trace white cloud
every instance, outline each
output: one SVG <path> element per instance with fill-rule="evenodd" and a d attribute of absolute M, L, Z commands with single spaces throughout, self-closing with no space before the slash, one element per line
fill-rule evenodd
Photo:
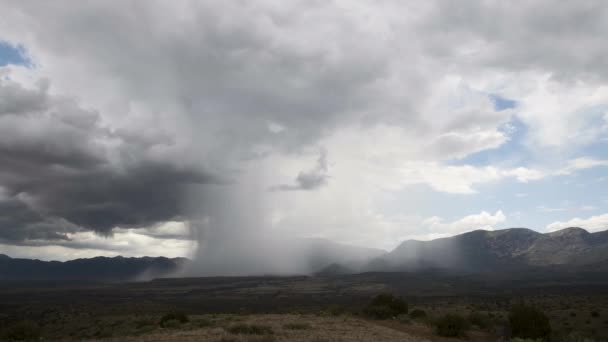
<path fill-rule="evenodd" d="M 567 166 L 559 170 L 556 174 L 561 175 L 569 175 L 577 171 L 597 167 L 601 167 L 608 166 L 608 160 L 600 160 L 588 157 L 580 157 L 582 158 L 577 158 L 569 161 Z"/>
<path fill-rule="evenodd" d="M 549 232 L 555 231 L 566 228 L 573 227 L 578 227 L 583 228 L 591 232 L 603 231 L 608 229 L 608 214 L 601 214 L 603 215 L 592 216 L 586 219 L 580 218 L 574 218 L 570 220 L 566 221 L 557 221 L 550 224 L 545 228 Z"/>
<path fill-rule="evenodd" d="M 505 222 L 506 217 L 502 211 L 498 210 L 494 215 L 483 210 L 481 213 L 469 215 L 449 223 L 444 223 L 442 218 L 436 216 L 427 219 L 423 221 L 423 225 L 432 237 L 441 237 L 454 235 L 480 229 L 489 230 L 493 230 L 496 225 Z"/>
<path fill-rule="evenodd" d="M 120 255 L 127 257 L 159 256 L 172 257 L 191 257 L 197 244 L 193 239 L 187 226 L 184 222 L 170 221 L 148 228 L 129 229 L 119 228 L 114 229 L 111 236 L 104 236 L 88 231 L 84 231 L 66 234 L 67 240 L 48 241 L 44 240 L 26 240 L 24 245 L 15 246 L 0 244 L 0 249 L 11 257 L 36 258 L 47 260 L 68 260 L 78 258 L 89 258 L 97 256 L 106 256 L 111 257 Z"/>

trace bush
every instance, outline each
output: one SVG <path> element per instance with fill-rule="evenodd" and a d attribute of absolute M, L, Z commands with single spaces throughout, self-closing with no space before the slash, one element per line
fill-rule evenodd
<path fill-rule="evenodd" d="M 342 306 L 335 304 L 331 304 L 333 305 L 330 305 L 321 313 L 325 316 L 338 316 L 343 314 L 346 310 Z"/>
<path fill-rule="evenodd" d="M 171 313 L 165 314 L 161 319 L 159 323 L 160 326 L 164 328 L 173 328 L 177 327 L 183 323 L 187 323 L 189 320 L 187 316 L 185 314 L 177 312 L 173 312 Z"/>
<path fill-rule="evenodd" d="M 201 328 L 205 327 L 209 327 L 213 325 L 213 321 L 210 320 L 205 318 L 200 318 L 193 322 L 197 327 L 201 327 Z"/>
<path fill-rule="evenodd" d="M 427 315 L 425 311 L 421 309 L 414 309 L 414 310 L 410 312 L 410 317 L 413 319 L 422 319 L 427 317 Z"/>
<path fill-rule="evenodd" d="M 599 312 L 594 310 L 594 311 L 591 312 L 591 317 L 596 318 L 600 316 Z"/>
<path fill-rule="evenodd" d="M 261 335 L 269 335 L 274 333 L 271 327 L 262 325 L 237 324 L 232 326 L 227 329 L 229 333 L 236 334 Z"/>
<path fill-rule="evenodd" d="M 548 337 L 552 331 L 547 316 L 541 311 L 533 307 L 520 304 L 513 307 L 509 314 L 509 321 L 511 329 L 511 333 L 513 337 L 532 339 L 543 339 Z"/>
<path fill-rule="evenodd" d="M 284 325 L 283 326 L 284 329 L 293 330 L 307 330 L 312 328 L 312 326 L 308 323 L 298 323 L 294 322 L 292 323 L 288 323 Z"/>
<path fill-rule="evenodd" d="M 386 319 L 398 316 L 399 315 L 408 313 L 408 304 L 402 298 L 395 296 L 391 294 L 380 294 L 374 297 L 368 306 L 364 308 L 363 313 L 368 316 L 377 319 Z"/>
<path fill-rule="evenodd" d="M 439 318 L 435 321 L 435 325 L 436 333 L 441 336 L 448 337 L 460 337 L 464 336 L 468 327 L 468 323 L 466 319 L 462 316 L 457 314 L 445 314 Z"/>
<path fill-rule="evenodd" d="M 482 314 L 478 312 L 471 312 L 469 315 L 468 319 L 471 324 L 483 329 L 487 328 L 489 324 L 488 319 Z"/>

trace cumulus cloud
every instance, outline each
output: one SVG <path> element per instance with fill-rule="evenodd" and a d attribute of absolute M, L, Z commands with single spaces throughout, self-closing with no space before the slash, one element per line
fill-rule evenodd
<path fill-rule="evenodd" d="M 217 182 L 218 178 L 206 170 L 187 167 L 168 160 L 159 160 L 151 154 L 156 149 L 171 144 L 161 139 L 137 143 L 126 134 L 105 126 L 97 112 L 84 109 L 72 99 L 49 95 L 49 81 L 41 81 L 36 88 L 28 89 L 12 81 L 0 80 L 0 162 L 2 166 L 0 173 L 3 195 L 0 199 L 0 240 L 17 242 L 30 239 L 69 240 L 68 235 L 83 230 L 92 230 L 101 234 L 110 234 L 113 228 L 119 226 L 146 226 L 180 217 L 180 187 L 195 184 Z"/>
<path fill-rule="evenodd" d="M 550 224 L 546 227 L 546 231 L 551 232 L 566 228 L 573 227 L 578 227 L 583 228 L 591 232 L 603 231 L 608 229 L 608 214 L 604 214 L 602 215 L 593 216 L 586 218 L 574 218 L 570 220 L 566 221 L 557 221 Z"/>
<path fill-rule="evenodd" d="M 469 215 L 448 223 L 444 223 L 442 218 L 435 216 L 427 219 L 423 221 L 423 224 L 429 232 L 429 236 L 436 237 L 441 237 L 464 233 L 470 231 L 481 229 L 488 230 L 493 230 L 496 225 L 503 223 L 506 219 L 506 217 L 502 211 L 498 210 L 493 214 L 483 211 L 481 213 Z"/>

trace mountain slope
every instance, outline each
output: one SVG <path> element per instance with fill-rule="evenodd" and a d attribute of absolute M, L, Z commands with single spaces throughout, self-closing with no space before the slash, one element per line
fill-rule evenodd
<path fill-rule="evenodd" d="M 518 269 L 535 266 L 578 266 L 608 262 L 608 232 L 590 233 L 580 228 L 569 228 L 554 232 L 543 234 L 522 227 L 502 230 L 492 231 L 479 230 L 452 237 L 423 242 L 413 240 L 405 241 L 392 251 L 366 265 L 365 270 L 413 270 L 429 268 L 438 268 L 461 271 L 484 271 Z"/>

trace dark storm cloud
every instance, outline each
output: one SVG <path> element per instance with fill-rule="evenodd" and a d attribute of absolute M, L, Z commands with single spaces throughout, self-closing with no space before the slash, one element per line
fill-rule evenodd
<path fill-rule="evenodd" d="M 0 86 L 0 106 L 3 114 L 0 118 L 0 240 L 18 242 L 24 240 L 68 240 L 66 233 L 89 230 L 108 235 L 114 227 L 141 227 L 181 217 L 181 193 L 187 185 L 219 182 L 218 178 L 199 167 L 180 165 L 168 160 L 152 159 L 146 156 L 149 149 L 158 145 L 171 144 L 170 140 L 160 138 L 156 141 L 146 136 L 135 137 L 123 132 L 114 132 L 102 126 L 97 113 L 83 110 L 73 101 L 49 96 L 47 83 L 37 89 L 26 89 L 12 82 L 2 82 Z"/>

